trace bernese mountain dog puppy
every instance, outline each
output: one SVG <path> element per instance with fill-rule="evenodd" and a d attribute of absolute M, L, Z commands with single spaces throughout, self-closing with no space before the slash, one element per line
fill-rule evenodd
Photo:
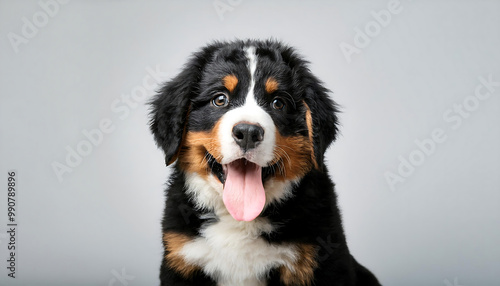
<path fill-rule="evenodd" d="M 238 40 L 231 42 L 214 42 L 195 53 L 178 75 L 164 85 L 151 102 L 151 129 L 158 146 L 164 150 L 166 165 L 174 164 L 166 193 L 166 205 L 162 224 L 164 252 L 160 273 L 161 285 L 191 286 L 253 286 L 262 285 L 305 286 L 358 285 L 363 286 L 380 285 L 375 276 L 352 257 L 347 246 L 333 184 L 325 167 L 324 153 L 337 134 L 337 107 L 328 95 L 329 90 L 310 72 L 306 61 L 299 56 L 294 49 L 276 41 Z"/>

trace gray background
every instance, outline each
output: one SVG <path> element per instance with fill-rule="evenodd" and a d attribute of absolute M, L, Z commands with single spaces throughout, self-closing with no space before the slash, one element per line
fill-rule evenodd
<path fill-rule="evenodd" d="M 145 103 L 155 92 L 149 87 L 146 95 L 126 106 L 120 99 L 140 90 L 149 68 L 160 71 L 155 78 L 147 78 L 148 86 L 176 75 L 191 52 L 213 39 L 256 38 L 276 37 L 297 48 L 311 63 L 311 69 L 333 92 L 332 96 L 342 107 L 342 134 L 326 155 L 336 185 L 349 245 L 356 258 L 375 273 L 384 285 L 500 285 L 500 279 L 500 150 L 500 87 L 496 86 L 488 99 L 474 101 L 475 89 L 481 85 L 480 77 L 500 82 L 500 3 L 496 1 L 400 1 L 400 13 L 392 14 L 390 23 L 377 32 L 373 13 L 388 9 L 389 1 L 110 1 L 71 1 L 51 7 L 53 13 L 44 19 L 44 9 L 38 1 L 5 1 L 0 1 L 0 177 L 0 285 L 157 285 L 162 250 L 160 226 L 163 204 L 163 185 L 169 173 L 148 129 L 148 109 Z M 18 264 L 16 280 L 7 278 L 6 201 L 7 170 L 18 170 Z M 74 168 L 59 180 L 53 169 L 54 162 L 66 163 L 67 148 L 75 149 L 87 140 L 83 132 L 98 128 L 100 121 L 107 118 L 114 128 Z M 340 47 L 343 43 L 354 45 L 357 29 L 364 30 L 366 26 L 373 28 L 370 42 L 347 60 Z M 391 188 L 385 176 L 388 171 L 397 174 L 401 159 L 408 160 L 412 153 L 418 165 L 413 172 Z M 447 139 L 422 158 L 414 141 L 429 138 L 439 128 Z M 458 114 L 450 110 L 466 101 L 473 108 L 459 124 L 445 117 Z M 25 42 L 15 45 L 9 40 L 13 34 L 23 37 L 24 18 L 39 25 L 35 34 L 25 27 Z M 219 14 L 213 4 L 226 3 L 230 9 Z"/>

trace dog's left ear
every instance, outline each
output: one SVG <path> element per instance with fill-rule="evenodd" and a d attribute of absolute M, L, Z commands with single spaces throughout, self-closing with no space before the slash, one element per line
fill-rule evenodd
<path fill-rule="evenodd" d="M 333 100 L 331 100 L 328 94 L 330 92 L 307 68 L 302 75 L 302 83 L 305 84 L 304 89 L 304 101 L 310 109 L 312 119 L 313 131 L 313 140 L 315 156 L 319 167 L 322 168 L 324 159 L 324 153 L 331 143 L 335 140 L 338 130 L 337 124 L 338 122 L 337 114 L 338 110 L 337 106 Z"/>
<path fill-rule="evenodd" d="M 177 159 L 185 131 L 191 100 L 199 91 L 199 83 L 204 67 L 211 59 L 214 52 L 217 48 L 217 42 L 195 53 L 179 74 L 163 86 L 155 97 L 150 101 L 151 111 L 150 129 L 154 135 L 155 140 L 158 146 L 162 148 L 165 154 L 165 161 L 166 165 L 173 163 Z"/>
<path fill-rule="evenodd" d="M 281 56 L 284 62 L 290 67 L 293 78 L 295 92 L 300 93 L 311 114 L 312 121 L 314 152 L 316 163 L 321 171 L 324 167 L 324 154 L 331 143 L 335 140 L 338 130 L 337 126 L 338 120 L 337 115 L 338 109 L 336 104 L 329 96 L 330 91 L 324 87 L 322 82 L 315 76 L 312 73 L 308 67 L 308 62 L 304 60 L 297 54 L 293 48 L 286 47 L 281 50 Z"/>

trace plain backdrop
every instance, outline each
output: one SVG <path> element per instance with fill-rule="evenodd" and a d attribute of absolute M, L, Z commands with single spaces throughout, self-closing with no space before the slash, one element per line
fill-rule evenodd
<path fill-rule="evenodd" d="M 500 52 L 500 1 L 260 1 L 238 0 L 170 1 L 60 1 L 13 1 L 1 0 L 0 10 L 0 285 L 157 285 L 162 254 L 160 225 L 164 203 L 163 188 L 169 173 L 148 129 L 148 101 L 159 84 L 176 75 L 191 53 L 212 40 L 276 38 L 295 47 L 311 63 L 310 68 L 332 91 L 331 97 L 341 106 L 341 135 L 327 153 L 328 165 L 335 182 L 349 246 L 356 259 L 372 270 L 384 285 L 423 285 L 500 285 Z M 17 170 L 17 226 L 16 279 L 7 277 L 7 174 L 8 170 Z"/>

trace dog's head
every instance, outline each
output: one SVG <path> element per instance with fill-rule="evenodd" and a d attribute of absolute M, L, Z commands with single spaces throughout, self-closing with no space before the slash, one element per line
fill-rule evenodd
<path fill-rule="evenodd" d="M 177 161 L 178 166 L 184 173 L 195 173 L 205 178 L 214 177 L 224 186 L 222 195 L 224 204 L 228 211 L 237 220 L 252 220 L 260 214 L 266 203 L 265 181 L 297 181 L 313 169 L 324 170 L 323 156 L 328 146 L 335 138 L 337 131 L 336 105 L 328 96 L 328 91 L 307 67 L 307 62 L 300 58 L 293 49 L 275 41 L 238 41 L 229 43 L 216 42 L 196 52 L 179 74 L 165 85 L 151 103 L 152 107 L 151 129 L 157 143 L 164 151 L 167 165 Z"/>

